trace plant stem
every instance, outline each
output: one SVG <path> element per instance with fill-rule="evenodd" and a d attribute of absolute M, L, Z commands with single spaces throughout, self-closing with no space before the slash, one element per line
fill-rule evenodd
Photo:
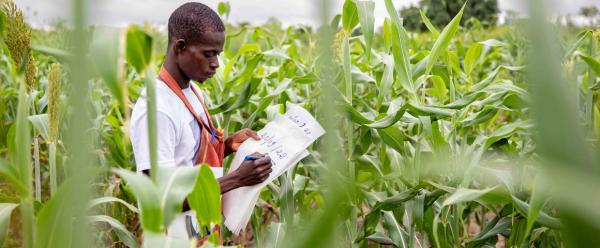
<path fill-rule="evenodd" d="M 39 138 L 36 134 L 36 136 L 34 139 L 34 162 L 35 192 L 35 200 L 39 202 L 41 202 L 41 186 L 40 171 L 39 150 Z"/>
<path fill-rule="evenodd" d="M 49 143 L 49 166 L 50 188 L 51 196 L 52 196 L 56 193 L 57 187 L 57 180 L 56 159 L 56 145 L 54 142 L 50 142 L 52 143 Z"/>
<path fill-rule="evenodd" d="M 21 198 L 20 205 L 21 216 L 23 225 L 23 247 L 30 248 L 34 246 L 34 238 L 33 240 L 34 234 L 34 217 L 33 204 L 32 200 L 29 196 L 28 198 Z"/>
<path fill-rule="evenodd" d="M 156 184 L 157 180 L 157 172 L 158 168 L 157 159 L 157 155 L 156 120 L 155 83 L 152 73 L 153 66 L 148 66 L 146 70 L 145 80 L 146 82 L 146 89 L 147 111 L 148 130 L 149 134 L 149 144 L 151 171 L 150 175 L 152 179 Z"/>

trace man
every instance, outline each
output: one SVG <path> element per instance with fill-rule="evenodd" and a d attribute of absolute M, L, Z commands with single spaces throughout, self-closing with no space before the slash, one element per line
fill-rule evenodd
<path fill-rule="evenodd" d="M 240 168 L 223 176 L 222 167 L 223 157 L 235 152 L 247 138 L 260 139 L 257 133 L 249 129 L 242 129 L 225 140 L 221 131 L 215 127 L 200 95 L 200 90 L 191 80 L 201 83 L 213 76 L 219 66 L 218 55 L 222 52 L 225 40 L 225 27 L 218 14 L 202 3 L 186 3 L 175 10 L 171 15 L 168 22 L 168 45 L 165 59 L 156 83 L 156 106 L 158 162 L 159 166 L 192 166 L 202 163 L 208 163 L 218 179 L 222 194 L 239 187 L 261 183 L 267 179 L 271 170 L 271 161 L 269 157 L 256 154 L 260 159 L 243 162 Z M 149 174 L 150 165 L 148 139 L 146 98 L 144 91 L 136 103 L 131 118 L 130 130 L 137 171 Z M 189 236 L 189 229 L 185 227 L 184 217 L 179 216 L 168 229 L 168 235 L 179 237 Z"/>

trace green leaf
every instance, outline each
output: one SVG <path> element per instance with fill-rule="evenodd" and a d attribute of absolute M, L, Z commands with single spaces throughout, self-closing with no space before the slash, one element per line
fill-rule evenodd
<path fill-rule="evenodd" d="M 429 56 L 429 60 L 427 62 L 426 68 L 425 75 L 429 74 L 434 65 L 437 60 L 446 50 L 451 40 L 458 30 L 460 22 L 462 18 L 465 6 L 463 6 L 460 11 L 446 27 L 445 27 L 440 35 L 435 42 L 433 47 Z"/>
<path fill-rule="evenodd" d="M 595 59 L 591 57 L 586 55 L 580 54 L 580 58 L 594 71 L 596 75 L 600 75 L 600 61 L 596 60 Z"/>
<path fill-rule="evenodd" d="M 443 206 L 447 206 L 458 203 L 465 202 L 473 201 L 480 198 L 489 193 L 495 190 L 498 187 L 494 187 L 492 188 L 488 188 L 479 190 L 477 189 L 473 189 L 459 188 L 443 202 Z"/>
<path fill-rule="evenodd" d="M 251 128 L 254 123 L 260 114 L 264 112 L 264 111 L 272 102 L 274 98 L 274 96 L 270 96 L 262 99 L 260 103 L 258 105 L 256 110 L 250 115 L 246 121 L 243 126 L 243 128 Z"/>
<path fill-rule="evenodd" d="M 536 178 L 534 182 L 533 188 L 531 193 L 529 206 L 530 204 L 529 210 L 527 214 L 527 224 L 526 233 L 530 233 L 533 227 L 533 225 L 536 221 L 546 202 L 543 198 L 545 198 L 540 191 L 542 190 L 540 181 Z"/>
<path fill-rule="evenodd" d="M 496 218 L 486 225 L 482 231 L 472 240 L 468 243 L 468 247 L 477 247 L 481 242 L 486 240 L 490 238 L 496 238 L 498 234 L 505 232 L 510 229 L 511 224 L 511 220 L 509 219 L 502 220 L 498 222 Z"/>
<path fill-rule="evenodd" d="M 432 95 L 438 98 L 439 103 L 444 103 L 447 97 L 446 97 L 448 93 L 448 88 L 447 90 L 446 85 L 442 77 L 438 76 L 433 76 L 430 78 L 433 83 L 434 89 L 433 87 Z"/>
<path fill-rule="evenodd" d="M 347 33 L 351 33 L 354 27 L 358 24 L 359 20 L 358 15 L 358 11 L 355 3 L 351 0 L 346 0 L 344 3 L 343 7 L 342 16 L 342 26 Z"/>
<path fill-rule="evenodd" d="M 188 199 L 191 208 L 195 210 L 197 219 L 200 224 L 204 226 L 208 226 L 212 223 L 217 224 L 221 223 L 221 194 L 219 185 L 210 168 L 206 165 L 202 165 L 198 176 L 194 184 L 193 191 L 189 194 Z"/>
<path fill-rule="evenodd" d="M 182 209 L 182 204 L 187 195 L 194 189 L 193 186 L 198 174 L 198 167 L 184 167 L 179 166 L 175 167 L 159 167 L 157 176 L 160 196 L 160 207 L 163 211 L 163 220 L 162 222 L 165 227 L 170 224 L 177 214 L 181 213 Z"/>
<path fill-rule="evenodd" d="M 10 219 L 12 211 L 18 206 L 18 204 L 10 203 L 0 203 L 0 245 L 4 244 L 8 232 L 8 228 L 10 223 Z"/>
<path fill-rule="evenodd" d="M 197 241 L 194 239 L 179 239 L 166 236 L 165 234 L 152 232 L 144 232 L 144 239 L 142 247 L 145 248 L 164 248 L 175 247 L 179 248 L 179 247 L 183 248 L 187 247 L 188 248 L 193 248 L 197 247 L 196 244 Z"/>
<path fill-rule="evenodd" d="M 473 43 L 469 49 L 468 49 L 464 59 L 464 68 L 466 75 L 470 75 L 477 64 L 482 54 L 483 50 L 483 45 L 479 43 Z"/>
<path fill-rule="evenodd" d="M 160 203 L 159 193 L 157 188 L 148 177 L 142 174 L 137 174 L 124 169 L 115 169 L 114 172 L 127 182 L 138 202 L 138 207 L 140 211 L 140 218 L 143 229 L 148 231 L 159 232 L 161 231 L 163 220 L 163 214 Z"/>
<path fill-rule="evenodd" d="M 277 223 L 276 222 L 269 224 L 269 225 L 267 229 L 267 239 L 268 247 L 283 247 L 284 245 L 285 228 L 285 224 L 283 223 Z"/>
<path fill-rule="evenodd" d="M 386 17 L 383 24 L 382 31 L 383 40 L 385 49 L 384 52 L 389 51 L 392 45 L 393 33 L 392 29 L 396 27 L 394 27 L 392 26 L 391 19 L 390 19 Z"/>
<path fill-rule="evenodd" d="M 584 30 L 577 35 L 577 40 L 568 48 L 563 56 L 563 60 L 567 60 L 570 55 L 572 54 L 593 35 L 593 32 L 589 30 Z"/>
<path fill-rule="evenodd" d="M 365 126 L 370 128 L 381 129 L 390 127 L 401 119 L 405 112 L 405 108 L 404 107 L 397 110 L 391 114 L 387 115 L 379 120 L 371 120 L 365 117 L 359 112 L 347 103 L 346 102 L 343 106 L 350 115 L 352 121 L 360 125 Z"/>
<path fill-rule="evenodd" d="M 237 51 L 236 55 L 229 60 L 225 66 L 222 73 L 224 81 L 228 81 L 230 77 L 231 72 L 233 69 L 234 65 L 242 55 L 247 54 L 261 53 L 261 49 L 259 45 L 255 43 L 246 43 L 248 44 L 243 44 Z"/>
<path fill-rule="evenodd" d="M 544 226 L 546 226 L 555 229 L 561 229 L 562 225 L 560 220 L 556 218 L 550 216 L 544 212 L 540 210 L 539 214 L 535 220 L 538 223 Z M 525 217 L 528 217 L 529 210 L 530 206 L 525 202 L 521 200 L 514 196 L 512 196 L 513 201 L 515 209 L 517 210 L 517 212 Z"/>
<path fill-rule="evenodd" d="M 420 15 L 422 20 L 426 26 L 429 31 L 435 36 L 433 37 L 438 37 L 440 34 L 437 28 L 432 24 L 430 20 L 422 10 L 419 10 Z"/>
<path fill-rule="evenodd" d="M 378 244 L 385 245 L 394 245 L 394 241 L 392 240 L 387 236 L 381 232 L 377 232 L 367 237 L 367 239 L 374 242 Z"/>
<path fill-rule="evenodd" d="M 12 184 L 13 187 L 22 195 L 27 193 L 27 189 L 26 187 L 21 181 L 19 177 L 19 172 L 16 167 L 12 166 L 12 165 L 2 158 L 0 158 L 0 176 L 2 177 Z"/>
<path fill-rule="evenodd" d="M 44 46 L 40 46 L 34 45 L 35 46 L 31 46 L 31 49 L 45 55 L 53 57 L 63 63 L 67 63 L 69 62 L 74 58 L 73 54 L 67 51 L 56 48 L 53 48 Z"/>
<path fill-rule="evenodd" d="M 423 187 L 421 186 L 416 186 L 418 187 L 411 188 L 398 194 L 391 197 L 385 199 L 379 202 L 375 205 L 374 209 L 387 211 L 391 211 L 402 206 L 401 204 L 413 199 L 419 192 L 419 190 Z"/>
<path fill-rule="evenodd" d="M 375 3 L 372 1 L 355 1 L 356 7 L 358 10 L 358 15 L 364 39 L 365 39 L 366 47 L 365 46 L 367 62 L 369 60 L 371 53 L 371 44 L 373 39 L 374 31 L 374 11 Z"/>
<path fill-rule="evenodd" d="M 135 213 L 139 213 L 139 212 L 138 208 L 119 198 L 114 197 L 110 196 L 108 196 L 104 197 L 96 198 L 90 201 L 88 205 L 88 208 L 92 208 L 105 203 L 119 203 L 126 207 L 130 210 Z"/>
<path fill-rule="evenodd" d="M 237 109 L 244 106 L 250 99 L 252 95 L 262 80 L 261 78 L 252 78 L 252 80 L 246 84 L 243 90 L 237 94 L 233 95 L 224 102 L 215 108 L 209 109 L 209 114 L 213 115 L 221 113 L 226 113 Z"/>
<path fill-rule="evenodd" d="M 455 109 L 461 109 L 472 103 L 480 98 L 485 95 L 485 92 L 478 91 L 469 94 L 466 96 L 448 104 L 443 106 L 444 108 Z"/>
<path fill-rule="evenodd" d="M 94 39 L 91 45 L 91 54 L 94 67 L 107 84 L 110 91 L 117 100 L 124 112 L 125 102 L 123 91 L 123 87 L 120 82 L 119 75 L 123 69 L 120 60 L 120 32 L 110 29 L 102 29 L 95 32 Z"/>
<path fill-rule="evenodd" d="M 231 7 L 229 2 L 219 2 L 218 5 L 218 11 L 219 15 L 225 16 L 226 18 L 229 17 Z"/>
<path fill-rule="evenodd" d="M 429 116 L 437 118 L 443 118 L 452 116 L 455 112 L 456 111 L 442 108 L 424 106 L 408 104 L 407 105 L 406 107 L 408 112 L 415 116 Z"/>
<path fill-rule="evenodd" d="M 112 217 L 105 215 L 97 215 L 88 217 L 89 221 L 94 222 L 101 222 L 106 223 L 110 225 L 112 229 L 123 243 L 128 247 L 135 248 L 139 247 L 133 234 L 127 230 L 125 226 L 120 222 Z"/>
<path fill-rule="evenodd" d="M 36 115 L 28 116 L 28 120 L 30 121 L 37 132 L 40 133 L 45 140 L 48 140 L 49 136 L 48 118 L 48 114 L 39 114 L 41 115 Z"/>
<path fill-rule="evenodd" d="M 403 149 L 404 143 L 404 136 L 400 130 L 396 127 L 392 126 L 387 128 L 381 129 L 377 129 L 377 132 L 382 139 L 384 143 L 401 153 L 403 152 L 404 148 Z"/>
<path fill-rule="evenodd" d="M 0 42 L 2 42 L 4 37 L 4 33 L 6 18 L 4 11 L 0 11 Z M 2 244 L 1 241 L 0 244 Z"/>
<path fill-rule="evenodd" d="M 461 125 L 466 127 L 470 126 L 474 126 L 485 122 L 491 119 L 498 113 L 498 109 L 496 107 L 492 106 L 485 106 L 484 109 L 478 112 L 471 114 L 465 118 L 461 121 Z"/>
<path fill-rule="evenodd" d="M 513 135 L 517 132 L 522 130 L 526 131 L 531 129 L 534 126 L 532 121 L 518 121 L 503 126 L 495 130 L 487 139 L 484 147 L 488 147 L 499 140 L 505 138 L 507 138 Z"/>
<path fill-rule="evenodd" d="M 379 109 L 382 103 L 385 98 L 389 93 L 391 87 L 394 81 L 393 78 L 393 73 L 394 63 L 393 58 L 388 55 L 385 54 L 381 56 L 384 64 L 384 70 L 383 75 L 381 79 L 379 94 L 377 100 L 376 107 L 377 105 L 376 109 Z"/>
<path fill-rule="evenodd" d="M 28 197 L 32 191 L 32 174 L 33 172 L 31 164 L 31 132 L 29 123 L 27 117 L 29 114 L 29 101 L 28 101 L 24 82 L 20 86 L 17 111 L 15 144 L 16 152 L 15 157 L 11 157 L 12 161 L 10 161 L 18 166 L 16 166 L 20 180 L 25 187 L 25 192 L 24 197 Z"/>
<path fill-rule="evenodd" d="M 72 212 L 79 207 L 77 201 L 73 196 L 77 194 L 77 189 L 82 186 L 76 185 L 77 181 L 72 178 L 69 178 L 61 184 L 56 192 L 49 201 L 43 204 L 36 217 L 35 247 L 42 247 L 46 248 L 57 247 L 71 247 L 73 228 Z"/>
<path fill-rule="evenodd" d="M 135 68 L 138 73 L 143 74 L 146 68 L 150 63 L 152 56 L 152 37 L 137 26 L 132 26 L 127 30 L 126 37 L 126 46 L 125 48 L 126 58 L 129 64 L 130 64 Z"/>
<path fill-rule="evenodd" d="M 385 0 L 386 9 L 392 21 L 392 49 L 395 65 L 395 70 L 398 76 L 398 80 L 405 90 L 406 90 L 411 94 L 412 100 L 417 100 L 416 91 L 414 86 L 409 53 L 409 48 L 410 40 L 406 31 L 403 26 L 402 21 L 399 16 L 391 0 Z"/>
<path fill-rule="evenodd" d="M 396 247 L 408 248 L 407 239 L 408 239 L 406 230 L 402 226 L 400 222 L 395 218 L 393 212 L 389 211 L 383 211 L 384 225 L 388 231 L 388 232 Z"/>

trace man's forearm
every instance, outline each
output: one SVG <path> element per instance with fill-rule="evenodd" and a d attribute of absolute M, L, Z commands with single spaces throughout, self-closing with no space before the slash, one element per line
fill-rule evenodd
<path fill-rule="evenodd" d="M 226 175 L 217 179 L 220 187 L 221 193 L 222 194 L 224 194 L 236 188 L 240 187 L 239 182 L 239 178 L 238 180 L 237 174 L 233 173 Z M 143 174 L 150 176 L 150 170 L 142 170 Z"/>
<path fill-rule="evenodd" d="M 240 187 L 238 179 L 236 175 L 234 174 L 229 174 L 217 179 L 220 187 L 221 193 L 222 194 L 224 194 L 236 188 Z M 183 202 L 182 209 L 182 213 L 191 209 L 188 202 L 186 197 Z"/>
<path fill-rule="evenodd" d="M 221 194 L 224 194 L 236 188 L 240 188 L 239 181 L 236 174 L 235 173 L 231 173 L 217 179 L 221 190 Z"/>

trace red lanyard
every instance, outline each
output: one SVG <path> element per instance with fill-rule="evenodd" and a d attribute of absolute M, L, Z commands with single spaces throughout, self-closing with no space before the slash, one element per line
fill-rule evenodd
<path fill-rule="evenodd" d="M 164 67 L 161 67 L 160 71 L 159 76 L 162 80 L 183 102 L 187 108 L 201 126 L 203 126 L 212 133 L 211 143 L 215 136 L 215 129 L 212 122 L 210 115 L 208 114 L 208 110 L 195 88 L 191 85 L 189 86 L 196 96 L 202 105 L 206 115 L 208 122 L 208 127 L 207 125 L 196 112 L 188 100 L 180 87 L 174 79 Z"/>

